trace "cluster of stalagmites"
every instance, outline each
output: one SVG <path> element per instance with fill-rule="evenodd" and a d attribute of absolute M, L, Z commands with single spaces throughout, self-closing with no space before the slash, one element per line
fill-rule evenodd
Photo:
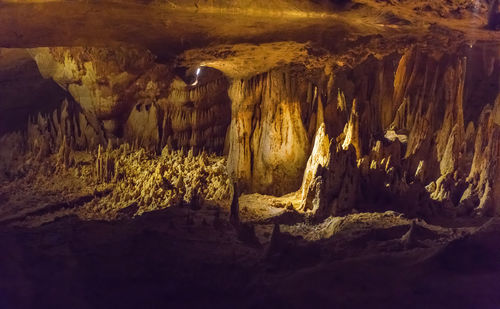
<path fill-rule="evenodd" d="M 17 175 L 21 176 L 27 173 L 26 167 L 41 162 L 50 156 L 55 155 L 56 161 L 54 168 L 59 169 L 66 168 L 74 164 L 74 159 L 73 152 L 86 150 L 96 148 L 101 141 L 105 141 L 103 135 L 91 125 L 76 103 L 65 100 L 61 103 L 60 109 L 55 110 L 50 114 L 38 114 L 30 119 L 25 132 L 16 132 L 4 135 L 0 139 L 1 149 L 0 179 L 9 179 Z"/>
<path fill-rule="evenodd" d="M 4 135 L 0 139 L 1 150 L 0 181 L 9 181 L 15 178 L 28 177 L 40 180 L 37 174 L 56 177 L 66 172 L 81 178 L 90 186 L 109 189 L 110 193 L 100 198 L 96 198 L 79 209 L 78 214 L 83 218 L 112 219 L 119 217 L 121 209 L 131 208 L 135 209 L 130 215 L 139 215 L 145 212 L 161 209 L 175 205 L 200 206 L 210 201 L 219 202 L 228 200 L 232 191 L 232 184 L 226 171 L 226 160 L 222 157 L 202 151 L 195 155 L 193 150 L 171 150 L 168 146 L 164 147 L 160 156 L 139 146 L 120 141 L 106 141 L 106 147 L 97 142 L 99 136 L 91 129 L 85 134 L 88 123 L 82 120 L 86 118 L 65 101 L 59 109 L 48 115 L 40 115 L 29 121 L 27 132 Z"/>
<path fill-rule="evenodd" d="M 244 80 L 227 80 L 219 71 L 204 68 L 205 79 L 197 80 L 191 85 L 171 74 L 165 65 L 156 64 L 147 53 L 89 50 L 38 50 L 33 52 L 41 70 L 67 89 L 79 104 L 64 102 L 60 111 L 33 119 L 28 129 L 27 148 L 39 160 L 51 153 L 56 155 L 59 166 L 66 167 L 76 163 L 71 150 L 96 149 L 94 176 L 99 182 L 116 184 L 114 193 L 104 199 L 108 205 L 115 204 L 124 207 L 132 200 L 141 212 L 161 204 L 189 203 L 198 199 L 225 199 L 230 189 L 225 161 L 205 154 L 204 149 L 214 153 L 227 152 L 227 170 L 232 179 L 237 180 L 241 191 L 280 195 L 295 192 L 296 208 L 319 218 L 359 211 L 395 209 L 418 215 L 431 215 L 435 213 L 494 215 L 499 212 L 500 193 L 499 168 L 500 98 L 490 90 L 476 93 L 475 88 L 497 83 L 500 62 L 497 55 L 479 46 L 454 54 L 432 54 L 417 47 L 408 48 L 403 55 L 394 54 L 380 59 L 370 57 L 354 67 L 325 67 L 323 72 L 306 75 L 307 68 L 300 65 L 278 68 Z M 132 151 L 143 147 L 158 154 L 164 149 L 162 156 L 148 158 L 145 166 L 141 163 L 146 154 Z M 118 123 L 124 128 L 122 138 L 115 135 Z M 176 150 L 193 149 L 186 157 Z M 104 63 L 108 57 L 117 58 L 109 63 Z"/>
<path fill-rule="evenodd" d="M 487 83 L 499 83 L 494 77 L 498 69 L 494 55 L 490 55 L 479 48 L 469 50 L 469 58 L 458 55 L 431 55 L 411 47 L 400 57 L 392 55 L 380 60 L 372 58 L 352 69 L 325 70 L 324 76 L 315 84 L 289 70 L 275 70 L 247 80 L 233 81 L 228 91 L 232 102 L 232 120 L 229 133 L 229 169 L 247 191 L 275 194 L 283 194 L 300 188 L 296 194 L 301 201 L 298 208 L 319 217 L 344 214 L 353 211 L 396 209 L 415 215 L 454 214 L 496 214 L 499 195 L 497 163 L 499 159 L 498 141 L 500 97 L 495 99 L 497 93 L 475 96 L 472 82 L 475 78 L 487 76 Z M 480 63 L 482 70 L 469 72 Z"/>
<path fill-rule="evenodd" d="M 328 126 L 329 119 L 345 119 L 340 123 L 346 123 L 343 131 L 330 130 L 334 137 L 331 141 L 322 125 L 318 131 L 299 194 L 302 200 L 301 209 L 310 210 L 319 215 L 340 214 L 354 209 L 371 210 L 393 206 L 408 213 L 430 215 L 438 211 L 449 212 L 460 215 L 473 213 L 493 216 L 499 212 L 500 191 L 498 162 L 500 158 L 499 138 L 500 130 L 500 96 L 489 104 L 465 99 L 467 58 L 448 58 L 444 56 L 438 61 L 411 49 L 401 59 L 397 67 L 392 90 L 376 87 L 363 100 L 363 93 L 356 93 L 349 118 L 344 112 L 346 104 L 344 95 L 338 95 L 336 115 L 329 112 L 322 113 Z M 470 111 L 478 108 L 483 111 L 475 118 L 471 115 L 464 116 L 464 110 Z M 376 72 L 383 83 L 385 72 Z M 385 102 L 384 96 L 392 95 L 392 100 Z"/>
<path fill-rule="evenodd" d="M 39 114 L 28 122 L 27 135 L 28 149 L 31 153 L 36 154 L 36 159 L 40 160 L 52 153 L 58 153 L 58 157 L 65 166 L 69 165 L 69 153 L 70 149 L 80 150 L 91 149 L 95 148 L 104 138 L 89 122 L 76 103 L 70 103 L 64 99 L 59 110 L 54 110 L 52 114 L 46 115 Z"/>
<path fill-rule="evenodd" d="M 186 154 L 181 150 L 170 150 L 165 146 L 160 156 L 149 154 L 143 149 L 133 151 L 129 144 L 123 144 L 118 148 L 113 150 L 110 146 L 105 150 L 99 146 L 95 160 L 95 176 L 97 181 L 103 183 L 110 183 L 114 185 L 114 189 L 112 193 L 88 206 L 87 211 L 89 216 L 110 217 L 116 216 L 119 210 L 133 205 L 137 206 L 137 215 L 175 205 L 182 205 L 201 206 L 207 201 L 221 201 L 229 199 L 233 185 L 227 176 L 225 159 L 203 152 L 195 156 L 191 149 Z"/>

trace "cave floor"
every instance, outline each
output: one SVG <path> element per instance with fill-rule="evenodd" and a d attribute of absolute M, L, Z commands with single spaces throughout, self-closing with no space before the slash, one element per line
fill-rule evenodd
<path fill-rule="evenodd" d="M 202 203 L 163 205 L 175 190 L 164 193 L 163 202 L 155 205 L 134 202 L 147 197 L 164 183 L 158 172 L 172 164 L 184 176 L 186 188 L 198 188 L 196 175 L 207 173 L 201 166 L 210 166 L 211 182 L 220 183 L 220 166 L 225 166 L 224 159 L 216 156 L 183 156 L 176 152 L 169 152 L 160 158 L 147 156 L 140 151 L 115 151 L 124 166 L 130 166 L 122 180 L 101 183 L 95 180 L 92 170 L 98 157 L 92 153 L 74 152 L 75 163 L 71 167 L 63 168 L 55 155 L 39 163 L 20 156 L 18 172 L 0 186 L 0 308 L 207 308 L 249 308 L 262 307 L 285 308 L 330 307 L 337 308 L 497 308 L 499 303 L 500 250 L 497 245 L 500 238 L 500 222 L 498 218 L 449 218 L 411 219 L 398 212 L 353 213 L 342 217 L 329 217 L 320 222 L 309 220 L 306 215 L 296 210 L 296 194 L 276 197 L 248 193 L 239 197 L 241 223 L 236 226 L 229 222 L 229 200 L 226 190 L 222 200 L 207 200 Z M 138 196 L 128 193 L 138 185 L 125 186 L 131 179 L 149 183 Z"/>
<path fill-rule="evenodd" d="M 419 245 L 405 250 L 401 240 L 408 228 L 408 221 L 394 213 L 376 214 L 361 214 L 356 218 L 344 218 L 345 224 L 333 236 L 316 241 L 307 241 L 285 235 L 274 250 L 269 248 L 272 225 L 255 226 L 260 246 L 238 240 L 238 233 L 224 220 L 218 222 L 209 210 L 200 210 L 203 214 L 194 214 L 191 221 L 186 209 L 173 208 L 140 216 L 135 219 L 109 222 L 99 221 L 81 221 L 75 217 L 66 217 L 36 228 L 1 227 L 0 240 L 2 251 L 0 258 L 0 307 L 5 308 L 121 308 L 194 307 L 233 308 L 274 307 L 301 308 L 313 306 L 324 306 L 344 308 L 421 308 L 493 308 L 500 303 L 498 296 L 500 268 L 498 250 L 495 245 L 500 236 L 499 222 L 495 221 L 488 224 L 488 237 L 476 241 L 475 237 L 461 238 L 466 234 L 473 233 L 474 228 L 448 230 L 430 225 L 416 233 Z M 330 224 L 315 228 L 325 230 Z M 375 227 L 380 224 L 390 226 L 385 228 Z"/>
<path fill-rule="evenodd" d="M 286 308 L 327 307 L 338 308 L 496 308 L 499 303 L 500 251 L 497 244 L 500 239 L 500 221 L 493 219 L 458 228 L 427 224 L 424 220 L 410 220 L 395 212 L 354 214 L 344 217 L 328 218 L 319 224 L 293 223 L 279 225 L 281 232 L 273 232 L 273 221 L 253 224 L 257 241 L 247 238 L 227 221 L 228 213 L 216 207 L 205 207 L 195 210 L 184 207 L 173 207 L 147 213 L 135 218 L 111 221 L 82 221 L 73 214 L 36 227 L 18 227 L 2 224 L 0 228 L 0 308 L 161 308 L 248 308 L 263 307 Z"/>
<path fill-rule="evenodd" d="M 160 307 L 187 308 L 253 308 L 257 307 L 292 308 L 316 307 L 363 308 L 402 308 L 495 308 L 499 303 L 500 251 L 497 244 L 500 239 L 500 220 L 484 218 L 451 218 L 411 219 L 398 212 L 353 213 L 343 217 L 330 217 L 320 222 L 312 221 L 296 210 L 297 199 L 294 193 L 281 197 L 247 193 L 239 198 L 241 224 L 237 227 L 229 223 L 229 200 L 207 201 L 198 205 L 181 203 L 166 208 L 160 204 L 151 209 L 126 199 L 127 187 L 121 186 L 135 175 L 131 173 L 120 182 L 100 183 L 95 181 L 89 169 L 97 159 L 91 153 L 74 153 L 76 165 L 62 169 L 55 155 L 33 165 L 23 158 L 19 174 L 0 186 L 0 308 L 156 308 Z M 141 166 L 144 179 L 154 179 L 159 167 L 173 161 L 185 176 L 200 173 L 193 162 L 207 160 L 214 166 L 225 163 L 220 157 L 194 157 L 186 159 L 174 152 L 160 159 L 131 152 L 123 160 L 134 170 Z M 116 196 L 122 196 L 123 204 L 115 204 Z M 156 188 L 155 182 L 150 182 L 149 187 Z M 214 167 L 212 173 L 217 174 L 218 168 Z"/>

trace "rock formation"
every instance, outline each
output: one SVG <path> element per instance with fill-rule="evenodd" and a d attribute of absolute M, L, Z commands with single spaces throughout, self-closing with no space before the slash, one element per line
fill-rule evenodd
<path fill-rule="evenodd" d="M 404 50 L 401 55 L 390 54 L 379 59 L 370 57 L 352 67 L 326 65 L 322 71 L 310 70 L 301 65 L 290 65 L 245 79 L 229 79 L 220 71 L 204 66 L 180 75 L 166 65 L 157 62 L 148 51 L 124 49 L 39 48 L 30 51 L 44 77 L 52 79 L 68 91 L 72 98 L 64 101 L 59 109 L 50 114 L 41 114 L 30 120 L 26 133 L 26 147 L 38 160 L 59 152 L 63 166 L 70 165 L 69 150 L 96 150 L 98 154 L 96 180 L 109 181 L 114 163 L 107 160 L 104 150 L 128 142 L 136 148 L 143 147 L 158 154 L 165 145 L 172 149 L 193 149 L 195 154 L 204 150 L 228 156 L 228 171 L 244 191 L 280 195 L 300 190 L 301 209 L 324 215 L 345 213 L 353 209 L 397 208 L 401 200 L 418 197 L 413 209 L 423 204 L 454 209 L 461 213 L 495 214 L 498 189 L 495 185 L 497 153 L 498 99 L 482 96 L 488 101 L 481 105 L 469 85 L 476 83 L 468 74 L 478 74 L 469 62 L 479 63 L 491 77 L 499 73 L 497 55 L 476 52 L 487 47 L 481 45 L 452 52 L 432 53 L 416 44 Z M 309 75 L 298 74 L 305 70 Z"/>
<path fill-rule="evenodd" d="M 295 197 L 294 208 L 320 218 L 357 211 L 398 210 L 414 215 L 429 215 L 442 212 L 460 215 L 493 215 L 499 212 L 498 157 L 500 66 L 498 44 L 471 39 L 455 21 L 466 17 L 485 24 L 486 3 L 423 2 L 411 5 L 403 1 L 361 1 L 367 11 L 376 9 L 382 12 L 378 19 L 362 18 L 373 30 L 351 21 L 342 26 L 334 12 L 350 17 L 358 16 L 360 7 L 351 1 L 290 2 L 274 1 L 267 6 L 262 2 L 237 1 L 231 4 L 216 1 L 195 4 L 170 0 L 171 8 L 163 8 L 166 17 L 150 15 L 152 23 L 172 17 L 172 23 L 185 22 L 184 36 L 151 34 L 138 41 L 130 39 L 102 44 L 103 39 L 116 33 L 104 32 L 93 41 L 78 44 L 61 35 L 60 44 L 37 44 L 32 36 L 13 38 L 6 36 L 2 42 L 13 40 L 30 49 L 1 52 L 8 59 L 0 64 L 0 68 L 7 73 L 9 58 L 18 70 L 32 70 L 35 62 L 42 77 L 61 88 L 65 98 L 44 107 L 31 102 L 28 124 L 18 132 L 2 136 L 2 144 L 25 155 L 38 164 L 55 157 L 57 170 L 66 171 L 83 165 L 78 152 L 93 153 L 91 179 L 99 184 L 120 183 L 125 172 L 121 170 L 129 152 L 145 151 L 152 159 L 171 152 L 191 159 L 201 155 L 204 166 L 207 156 L 225 156 L 224 175 L 237 182 L 242 192 Z M 207 18 L 205 25 L 188 17 L 194 14 L 213 14 L 213 10 L 230 10 L 247 16 L 231 36 L 217 18 Z M 5 147 L 2 151 L 2 177 L 7 180 L 27 169 Z M 171 203 L 188 203 L 205 195 L 198 184 L 189 184 Z M 252 14 L 273 25 L 276 33 L 250 30 L 256 22 Z M 139 212 L 154 199 L 154 193 L 136 194 Z M 158 184 L 166 172 L 162 164 L 152 176 Z M 479 36 L 486 39 L 497 34 L 477 26 Z M 161 37 L 167 43 L 180 42 L 180 47 L 159 47 Z M 193 37 L 201 33 L 214 40 L 211 44 Z M 279 13 L 286 17 L 281 23 L 269 17 Z M 184 178 L 178 176 L 175 187 L 183 187 Z M 316 37 L 311 30 L 316 27 L 323 29 Z M 400 29 L 416 30 L 405 36 Z M 410 8 L 412 13 L 402 13 L 401 7 Z M 51 31 L 47 36 L 48 43 L 55 38 Z M 257 57 L 255 53 L 267 53 L 268 57 Z M 337 38 L 334 45 L 327 37 Z M 475 19 L 474 12 L 484 14 Z"/>
<path fill-rule="evenodd" d="M 228 138 L 229 150 L 228 159 L 229 169 L 248 191 L 275 194 L 284 194 L 298 189 L 309 151 L 309 140 L 306 127 L 303 121 L 303 116 L 307 116 L 313 103 L 312 88 L 305 83 L 300 83 L 299 78 L 282 71 L 274 71 L 247 80 L 239 81 L 234 81 L 229 90 L 229 95 L 232 101 L 232 118 Z"/>
<path fill-rule="evenodd" d="M 346 136 L 345 140 L 341 145 L 328 140 L 328 135 L 325 134 L 325 127 L 323 123 L 316 134 L 313 150 L 308 162 L 301 189 L 298 193 L 301 199 L 301 210 L 306 211 L 311 211 L 316 217 L 323 218 L 332 215 L 342 215 L 354 208 L 357 199 L 359 194 L 359 172 L 356 161 L 356 153 L 355 149 L 351 144 L 350 136 Z"/>
<path fill-rule="evenodd" d="M 499 0 L 160 0 L 70 1 L 0 0 L 0 245 L 0 308 L 117 307 L 236 307 L 373 307 L 498 308 L 500 219 L 500 209 L 500 57 Z"/>

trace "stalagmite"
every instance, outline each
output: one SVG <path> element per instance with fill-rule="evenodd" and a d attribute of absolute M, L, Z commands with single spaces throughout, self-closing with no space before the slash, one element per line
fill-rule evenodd
<path fill-rule="evenodd" d="M 298 193 L 300 194 L 301 202 L 300 210 L 312 212 L 316 218 L 323 218 L 329 215 L 339 215 L 351 210 L 357 197 L 359 177 L 357 169 L 355 149 L 351 146 L 345 150 L 331 142 L 325 132 L 325 126 L 321 125 L 316 134 L 314 147 L 310 157 L 304 174 L 302 186 Z"/>
<path fill-rule="evenodd" d="M 239 212 L 239 201 L 238 201 L 240 194 L 237 182 L 234 182 L 233 187 L 233 195 L 231 204 L 230 209 L 230 219 L 229 221 L 236 227 L 238 227 L 240 223 Z"/>
<path fill-rule="evenodd" d="M 356 100 L 353 100 L 351 113 L 349 121 L 346 126 L 344 134 L 345 134 L 345 139 L 342 145 L 342 149 L 347 150 L 351 144 L 356 150 L 356 154 L 359 159 L 361 156 L 361 151 L 359 143 L 359 116 L 358 114 Z"/>

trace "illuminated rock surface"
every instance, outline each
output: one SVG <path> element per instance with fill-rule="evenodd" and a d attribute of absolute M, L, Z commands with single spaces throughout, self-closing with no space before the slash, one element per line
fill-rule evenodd
<path fill-rule="evenodd" d="M 498 295 L 500 215 L 500 42 L 498 1 L 323 0 L 211 1 L 172 0 L 168 1 L 77 2 L 59 1 L 0 1 L 0 243 L 4 252 L 0 257 L 0 308 L 17 308 L 208 307 L 221 308 L 287 307 L 396 308 L 406 307 L 455 308 L 497 308 L 500 304 Z M 230 206 L 239 211 L 237 223 L 229 221 Z"/>

